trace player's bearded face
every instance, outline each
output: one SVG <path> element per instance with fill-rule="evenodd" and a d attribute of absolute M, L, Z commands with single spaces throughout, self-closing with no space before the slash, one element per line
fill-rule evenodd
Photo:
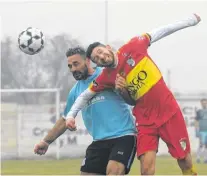
<path fill-rule="evenodd" d="M 111 49 L 106 47 L 100 46 L 101 47 L 96 47 L 93 51 L 91 56 L 94 63 L 95 62 L 98 66 L 103 67 L 113 67 L 115 63 L 115 56 L 112 50 Z"/>
<path fill-rule="evenodd" d="M 88 75 L 89 75 L 88 70 L 88 60 L 87 60 L 82 56 L 78 54 L 74 54 L 74 55 L 68 57 L 68 67 L 70 71 L 73 75 L 73 77 L 77 80 L 83 80 L 87 79 Z"/>
<path fill-rule="evenodd" d="M 86 64 L 84 64 L 83 68 L 80 70 L 76 70 L 72 72 L 73 76 L 76 80 L 85 80 L 88 76 L 88 68 Z"/>

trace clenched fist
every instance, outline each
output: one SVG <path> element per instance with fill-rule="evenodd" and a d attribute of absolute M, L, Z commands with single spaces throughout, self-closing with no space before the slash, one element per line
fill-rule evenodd
<path fill-rule="evenodd" d="M 73 117 L 69 117 L 66 121 L 66 127 L 71 131 L 76 131 L 77 127 L 76 129 L 75 119 Z"/>
<path fill-rule="evenodd" d="M 34 149 L 34 153 L 39 155 L 43 155 L 47 152 L 49 145 L 48 143 L 42 140 L 43 141 L 41 141 L 37 144 L 35 145 Z"/>
<path fill-rule="evenodd" d="M 197 23 L 199 23 L 201 20 L 200 16 L 196 14 L 194 14 L 197 19 Z"/>
<path fill-rule="evenodd" d="M 126 82 L 125 78 L 123 77 L 119 74 L 117 74 L 115 82 L 115 89 L 117 89 L 117 90 L 122 92 L 123 89 L 126 88 L 127 85 Z"/>

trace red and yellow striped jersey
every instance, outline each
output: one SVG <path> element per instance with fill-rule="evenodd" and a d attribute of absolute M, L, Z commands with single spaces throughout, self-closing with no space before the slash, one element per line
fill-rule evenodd
<path fill-rule="evenodd" d="M 178 105 L 174 97 L 171 92 L 166 85 L 163 79 L 162 75 L 160 71 L 156 65 L 150 57 L 147 52 L 148 47 L 150 44 L 150 37 L 147 34 L 137 37 L 132 38 L 129 42 L 120 48 L 117 53 L 118 57 L 118 66 L 115 68 L 105 68 L 102 73 L 90 86 L 90 90 L 97 92 L 101 91 L 107 88 L 115 88 L 115 81 L 117 73 L 121 74 L 122 76 L 126 78 L 127 88 L 130 95 L 136 102 L 133 112 L 139 125 L 146 125 L 159 126 L 166 122 L 170 118 L 175 114 L 178 108 Z"/>

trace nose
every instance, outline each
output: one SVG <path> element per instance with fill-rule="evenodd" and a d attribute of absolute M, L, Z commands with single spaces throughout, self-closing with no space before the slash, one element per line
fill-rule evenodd
<path fill-rule="evenodd" d="M 76 69 L 73 65 L 70 70 L 72 72 L 76 71 Z"/>
<path fill-rule="evenodd" d="M 100 57 L 100 61 L 103 62 L 107 61 L 106 60 L 104 56 L 102 54 L 102 57 Z"/>

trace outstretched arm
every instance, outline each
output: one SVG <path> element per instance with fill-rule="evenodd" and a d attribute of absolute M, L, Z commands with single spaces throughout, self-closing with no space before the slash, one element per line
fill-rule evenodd
<path fill-rule="evenodd" d="M 150 34 L 149 35 L 151 39 L 150 43 L 152 44 L 153 43 L 173 33 L 182 29 L 193 26 L 197 25 L 201 20 L 201 18 L 197 15 L 196 14 L 192 14 L 192 15 L 187 18 L 187 19 L 179 21 L 175 23 L 160 27 L 149 32 L 146 34 Z"/>
<path fill-rule="evenodd" d="M 65 119 L 61 117 L 62 118 L 58 119 L 54 126 L 48 133 L 44 138 L 43 141 L 44 141 L 49 144 L 50 144 L 54 141 L 67 130 L 67 128 L 65 124 Z"/>
<path fill-rule="evenodd" d="M 61 135 L 65 132 L 67 128 L 65 123 L 65 119 L 64 118 L 60 118 L 55 124 L 54 126 L 48 133 L 44 138 L 44 139 L 40 141 L 40 142 L 35 145 L 34 149 L 34 153 L 40 155 L 44 155 L 47 151 L 50 144 L 54 141 Z"/>
<path fill-rule="evenodd" d="M 82 110 L 84 107 L 93 96 L 95 96 L 96 92 L 91 91 L 89 87 L 88 89 L 87 89 L 81 94 L 80 95 L 75 101 L 73 105 L 67 115 L 65 119 L 67 120 L 67 119 L 71 118 L 75 118 L 80 110 Z"/>

